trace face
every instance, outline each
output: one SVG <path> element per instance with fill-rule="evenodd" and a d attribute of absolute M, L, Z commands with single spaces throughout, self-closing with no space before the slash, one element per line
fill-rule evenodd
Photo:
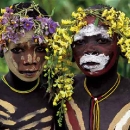
<path fill-rule="evenodd" d="M 9 49 L 8 51 L 4 53 L 5 59 L 10 70 L 20 79 L 24 81 L 29 82 L 36 80 L 40 75 L 42 71 L 43 68 L 42 68 L 45 62 L 45 60 L 44 58 L 46 54 L 45 50 L 46 46 L 47 45 L 43 44 L 40 45 L 36 43 L 34 43 L 33 39 L 32 41 L 32 37 L 34 33 L 33 31 L 28 31 L 30 32 L 25 33 L 25 36 L 20 38 L 17 42 L 17 44 L 13 43 L 9 43 L 8 48 Z"/>
<path fill-rule="evenodd" d="M 87 17 L 86 19 L 88 24 L 84 27 L 76 34 L 75 33 L 74 39 L 73 46 L 72 44 L 73 55 L 78 66 L 81 70 L 86 76 L 99 76 L 104 74 L 110 70 L 118 60 L 119 53 L 119 49 L 117 45 L 117 39 L 116 35 L 110 38 L 107 32 L 107 28 L 103 23 L 99 22 L 98 26 L 95 26 L 94 24 L 95 18 L 93 17 Z"/>

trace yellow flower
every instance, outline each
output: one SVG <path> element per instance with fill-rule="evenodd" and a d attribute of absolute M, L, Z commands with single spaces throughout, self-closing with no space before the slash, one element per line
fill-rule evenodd
<path fill-rule="evenodd" d="M 59 56 L 58 59 L 61 60 L 62 60 L 62 56 Z"/>
<path fill-rule="evenodd" d="M 123 44 L 124 40 L 123 36 L 122 39 L 121 37 L 117 43 L 118 44 L 120 45 Z"/>
<path fill-rule="evenodd" d="M 56 101 L 53 101 L 53 106 L 57 106 L 57 105 Z"/>
<path fill-rule="evenodd" d="M 109 10 L 105 9 L 102 14 L 102 17 L 107 16 L 108 12 L 108 11 Z"/>
<path fill-rule="evenodd" d="M 117 29 L 119 29 L 123 27 L 124 23 L 123 21 L 117 21 Z"/>
<path fill-rule="evenodd" d="M 130 45 L 130 39 L 126 39 L 124 43 L 126 43 L 126 46 L 129 47 Z"/>
<path fill-rule="evenodd" d="M 68 20 L 63 20 L 62 18 L 61 23 L 64 24 L 72 24 L 73 22 L 74 21 Z"/>
<path fill-rule="evenodd" d="M 51 59 L 47 56 L 45 56 L 45 59 L 47 60 Z"/>
<path fill-rule="evenodd" d="M 110 36 L 111 37 L 113 33 L 112 29 L 109 27 L 109 30 L 107 32 Z"/>
<path fill-rule="evenodd" d="M 1 13 L 4 14 L 6 11 L 6 9 L 1 9 Z"/>
<path fill-rule="evenodd" d="M 85 11 L 83 9 L 83 8 L 80 7 L 76 10 L 79 12 Z"/>
<path fill-rule="evenodd" d="M 69 29 L 71 30 L 69 31 L 76 32 L 77 28 L 77 26 L 73 26 Z"/>
<path fill-rule="evenodd" d="M 66 92 L 62 91 L 59 92 L 63 98 L 66 96 Z"/>
<path fill-rule="evenodd" d="M 113 18 L 113 16 L 112 15 L 108 15 L 106 18 L 106 20 L 112 20 Z"/>
<path fill-rule="evenodd" d="M 111 28 L 114 29 L 116 28 L 116 21 L 115 23 L 113 19 L 111 22 Z"/>
<path fill-rule="evenodd" d="M 77 18 L 78 17 L 78 13 L 72 12 L 72 17 Z"/>
<path fill-rule="evenodd" d="M 63 86 L 63 84 L 58 84 L 58 88 L 62 88 Z"/>

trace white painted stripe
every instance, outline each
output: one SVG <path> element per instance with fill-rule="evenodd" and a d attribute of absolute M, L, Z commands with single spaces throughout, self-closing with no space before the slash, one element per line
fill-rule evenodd
<path fill-rule="evenodd" d="M 102 26 L 96 26 L 93 24 L 89 24 L 85 26 L 78 32 L 78 33 L 74 35 L 74 41 L 81 40 L 82 40 L 84 36 L 92 36 L 102 34 L 100 35 L 104 38 L 110 38 L 109 34 L 106 32 L 109 31 Z"/>
<path fill-rule="evenodd" d="M 116 123 L 115 130 L 122 130 L 123 126 L 126 124 L 130 117 L 130 111 L 129 109 L 117 124 Z"/>

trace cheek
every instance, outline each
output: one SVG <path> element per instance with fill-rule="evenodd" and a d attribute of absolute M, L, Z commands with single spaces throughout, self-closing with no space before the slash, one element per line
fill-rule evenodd
<path fill-rule="evenodd" d="M 85 54 L 82 52 L 84 52 L 83 48 L 78 48 L 80 49 L 75 48 L 73 50 L 72 48 L 74 58 L 76 59 L 74 60 L 77 60 L 83 55 Z"/>
<path fill-rule="evenodd" d="M 45 59 L 46 54 L 44 53 L 37 53 L 36 55 L 36 59 L 37 63 L 42 63 L 46 60 Z"/>
<path fill-rule="evenodd" d="M 24 60 L 24 57 L 20 55 L 17 54 L 17 55 L 13 53 L 12 54 L 12 60 L 15 67 L 16 68 L 18 68 L 19 64 Z"/>

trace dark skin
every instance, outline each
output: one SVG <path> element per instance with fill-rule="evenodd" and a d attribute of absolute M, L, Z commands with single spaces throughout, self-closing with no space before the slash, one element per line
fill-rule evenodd
<path fill-rule="evenodd" d="M 118 50 L 118 57 L 116 53 L 115 56 L 113 52 L 115 48 L 112 42 L 116 39 L 113 39 L 109 40 L 102 38 L 99 34 L 99 36 L 86 37 L 85 36 L 83 40 L 74 42 L 75 48 L 73 48 L 73 52 L 75 59 L 77 63 L 77 64 L 83 73 L 85 73 L 87 78 L 87 85 L 91 93 L 96 96 L 101 94 L 105 92 L 111 88 L 116 80 L 117 76 L 117 66 L 118 58 L 120 51 L 119 47 Z M 110 54 L 110 57 L 116 56 L 117 56 L 116 60 L 114 57 L 113 60 L 114 64 L 112 68 L 109 70 L 109 62 L 108 65 L 108 72 L 105 73 L 106 70 L 101 70 L 101 74 L 102 73 L 104 73 L 102 76 L 99 71 L 99 74 L 96 74 L 90 75 L 89 72 L 86 72 L 90 70 L 87 70 L 83 69 L 78 63 L 78 62 L 80 58 L 83 54 L 87 54 L 91 53 L 95 55 L 98 54 L 99 54 L 103 51 L 101 50 L 105 51 L 105 54 Z M 113 63 L 110 63 L 110 67 L 111 65 Z M 110 49 L 113 48 L 113 50 Z M 98 87 L 97 85 L 98 83 Z M 105 84 L 105 88 L 104 86 Z M 97 90 L 98 88 L 98 92 Z"/>
<path fill-rule="evenodd" d="M 10 71 L 9 72 L 5 77 L 8 82 L 10 85 L 10 86 L 14 86 L 12 87 L 18 89 L 16 90 L 21 90 L 22 91 L 30 89 L 36 85 L 37 81 L 37 80 L 30 82 L 25 82 L 20 79 L 16 76 Z M 22 86 L 27 86 L 25 87 Z"/>

